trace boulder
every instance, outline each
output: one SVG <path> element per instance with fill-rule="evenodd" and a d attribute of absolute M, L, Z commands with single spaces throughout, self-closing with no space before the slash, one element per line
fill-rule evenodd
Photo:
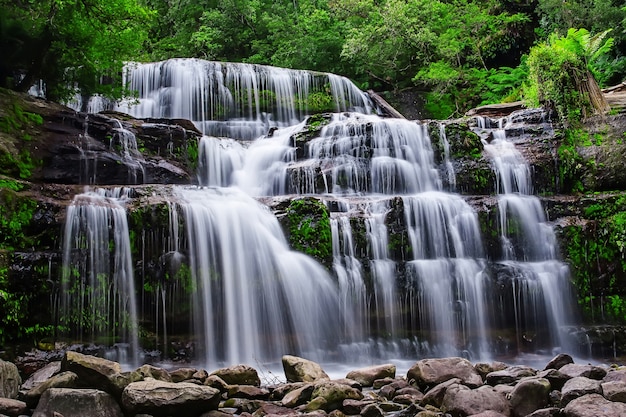
<path fill-rule="evenodd" d="M 286 378 L 288 382 L 312 382 L 330 380 L 329 376 L 324 371 L 320 365 L 312 361 L 299 357 L 288 355 L 284 355 L 282 358 L 282 363 Z"/>
<path fill-rule="evenodd" d="M 101 358 L 72 351 L 67 351 L 61 363 L 61 370 L 75 373 L 78 378 L 78 386 L 83 387 L 100 389 L 110 393 L 118 397 L 121 392 L 117 386 L 112 382 L 112 378 L 116 375 L 121 373 L 122 369 L 119 363 Z"/>
<path fill-rule="evenodd" d="M 75 388 L 77 385 L 78 378 L 76 374 L 70 371 L 66 371 L 54 376 L 40 384 L 23 394 L 23 399 L 29 406 L 34 408 L 37 404 L 45 391 L 51 388 Z"/>
<path fill-rule="evenodd" d="M 553 389 L 561 390 L 566 381 L 572 378 L 562 373 L 558 370 L 554 369 L 548 369 L 543 371 L 538 372 L 537 377 L 543 378 L 547 379 L 550 383 Z"/>
<path fill-rule="evenodd" d="M 174 383 L 150 379 L 143 381 L 131 383 L 124 390 L 122 396 L 122 405 L 127 412 L 136 414 L 143 413 L 150 414 L 156 417 L 174 415 L 178 417 L 195 416 L 203 412 L 213 409 L 217 409 L 220 401 L 220 394 L 219 390 L 206 386 L 188 383 Z"/>
<path fill-rule="evenodd" d="M 537 410 L 527 416 L 528 417 L 556 417 L 560 415 L 560 409 L 556 407 L 548 407 L 550 408 L 545 408 Z"/>
<path fill-rule="evenodd" d="M 507 417 L 503 414 L 495 411 L 489 410 L 476 414 L 474 414 L 468 417 Z"/>
<path fill-rule="evenodd" d="M 576 377 L 567 381 L 561 391 L 562 395 L 561 404 L 563 407 L 576 398 L 589 394 L 602 394 L 602 389 L 599 381 L 585 377 Z"/>
<path fill-rule="evenodd" d="M 326 411 L 330 411 L 341 407 L 344 400 L 348 399 L 359 400 L 363 398 L 362 392 L 347 385 L 329 381 L 317 383 L 311 395 L 311 401 L 309 404 L 314 403 L 309 411 L 317 409 L 322 409 Z"/>
<path fill-rule="evenodd" d="M 598 366 L 591 365 L 573 364 L 569 364 L 562 366 L 559 370 L 560 372 L 571 377 L 571 378 L 578 377 L 585 377 L 596 380 L 602 380 L 607 374 L 607 370 Z"/>
<path fill-rule="evenodd" d="M 389 378 L 395 378 L 396 370 L 396 366 L 392 364 L 385 364 L 383 365 L 379 365 L 363 368 L 349 372 L 346 376 L 346 378 L 359 382 L 362 386 L 367 387 L 373 386 L 374 381 L 378 379 Z"/>
<path fill-rule="evenodd" d="M 61 415 L 64 417 L 123 417 L 120 407 L 113 397 L 109 394 L 99 390 L 91 389 L 49 388 L 42 396 L 33 414 L 33 417 L 48 417 Z"/>
<path fill-rule="evenodd" d="M 494 386 L 500 384 L 510 384 L 520 380 L 521 379 L 527 377 L 535 376 L 537 372 L 535 369 L 525 366 L 510 366 L 503 370 L 492 372 L 487 374 L 486 381 L 488 385 Z"/>
<path fill-rule="evenodd" d="M 604 378 L 603 376 L 602 382 L 622 382 L 626 383 L 626 369 L 616 369 L 618 370 L 609 369 L 606 374 Z"/>
<path fill-rule="evenodd" d="M 289 407 L 295 407 L 299 405 L 303 404 L 309 401 L 311 397 L 313 391 L 315 387 L 313 384 L 305 384 L 289 392 L 284 395 L 281 401 L 282 405 Z"/>
<path fill-rule="evenodd" d="M 445 412 L 456 416 L 463 417 L 477 414 L 488 411 L 494 411 L 508 417 L 511 413 L 509 404 L 505 397 L 498 393 L 491 386 L 485 386 L 475 389 L 471 389 L 465 385 L 453 384 L 446 391 L 441 409 Z"/>
<path fill-rule="evenodd" d="M 254 417 L 258 417 L 267 416 L 271 417 L 284 416 L 295 416 L 299 414 L 296 410 L 278 405 L 270 403 L 262 403 L 260 407 L 256 409 L 252 415 Z"/>
<path fill-rule="evenodd" d="M 342 408 L 344 412 L 348 415 L 354 415 L 361 414 L 362 410 L 367 406 L 375 404 L 375 400 L 371 399 L 355 400 L 349 399 L 343 400 Z"/>
<path fill-rule="evenodd" d="M 148 364 L 144 364 L 132 372 L 137 374 L 131 378 L 134 382 L 149 378 L 155 379 L 161 381 L 169 382 L 173 382 L 171 377 L 168 371 Z"/>
<path fill-rule="evenodd" d="M 407 373 L 407 380 L 413 380 L 421 388 L 431 387 L 454 378 L 459 378 L 462 384 L 472 387 L 477 387 L 483 384 L 482 379 L 471 363 L 466 359 L 457 357 L 447 358 L 425 359 L 419 361 L 411 367 Z"/>
<path fill-rule="evenodd" d="M 0 397 L 0 415 L 5 415 L 11 417 L 15 417 L 29 413 L 29 409 L 26 403 L 22 401 L 17 400 L 8 398 Z"/>
<path fill-rule="evenodd" d="M 435 386 L 428 391 L 427 391 L 422 400 L 422 404 L 436 406 L 434 407 L 440 408 L 443 402 L 443 401 L 447 388 L 455 384 L 460 384 L 461 380 L 458 378 L 454 378 L 449 380 Z"/>
<path fill-rule="evenodd" d="M 383 417 L 384 413 L 382 409 L 378 405 L 374 403 L 375 404 L 370 404 L 365 406 L 362 410 L 360 414 L 363 417 Z"/>
<path fill-rule="evenodd" d="M 260 386 L 261 382 L 256 369 L 246 365 L 236 365 L 230 367 L 219 369 L 210 373 L 210 375 L 216 375 L 228 384 L 231 385 L 247 385 Z"/>
<path fill-rule="evenodd" d="M 610 401 L 626 403 L 626 383 L 619 381 L 601 382 L 602 393 L 604 397 Z"/>
<path fill-rule="evenodd" d="M 509 397 L 513 417 L 523 417 L 531 413 L 548 405 L 549 395 L 551 388 L 550 382 L 546 379 L 542 378 L 534 378 L 522 379 L 514 388 Z"/>
<path fill-rule="evenodd" d="M 0 398 L 5 398 L 16 399 L 17 397 L 22 380 L 16 365 L 12 363 L 0 360 Z"/>
<path fill-rule="evenodd" d="M 564 417 L 618 417 L 626 416 L 626 404 L 618 402 L 611 402 L 599 394 L 588 394 L 572 400 L 572 401 L 567 404 L 562 413 Z"/>
<path fill-rule="evenodd" d="M 502 362 L 495 361 L 490 363 L 478 363 L 474 365 L 474 369 L 481 375 L 481 378 L 485 379 L 486 375 L 492 372 L 499 371 L 503 370 L 507 368 L 506 364 Z"/>
<path fill-rule="evenodd" d="M 179 382 L 188 381 L 194 379 L 200 381 L 204 383 L 208 377 L 208 373 L 204 370 L 199 370 L 195 368 L 179 368 L 170 372 L 171 382 Z"/>
<path fill-rule="evenodd" d="M 223 379 L 216 375 L 209 375 L 206 379 L 204 383 L 206 385 L 217 389 L 221 391 L 222 392 L 227 392 L 228 390 L 228 384 Z"/>
<path fill-rule="evenodd" d="M 60 371 L 61 367 L 61 361 L 54 361 L 49 363 L 42 368 L 34 372 L 20 387 L 21 391 L 28 391 L 34 388 L 38 385 L 44 382 Z"/>
<path fill-rule="evenodd" d="M 270 393 L 267 389 L 258 387 L 251 385 L 230 385 L 228 391 L 228 398 L 237 398 L 260 399 L 268 399 L 270 394 Z"/>
<path fill-rule="evenodd" d="M 545 367 L 544 370 L 553 369 L 557 370 L 564 366 L 569 364 L 573 364 L 574 362 L 573 358 L 569 355 L 560 353 L 548 362 Z"/>

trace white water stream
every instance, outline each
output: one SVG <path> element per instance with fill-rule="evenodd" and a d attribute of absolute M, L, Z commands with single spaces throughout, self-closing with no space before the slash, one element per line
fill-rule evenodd
<path fill-rule="evenodd" d="M 138 105 L 123 104 L 118 108 L 137 117 L 171 117 L 191 119 L 206 135 L 199 144 L 198 187 L 175 187 L 169 207 L 172 235 L 163 251 L 189 266 L 175 292 L 159 286 L 155 313 L 157 346 L 165 348 L 175 333 L 190 333 L 197 360 L 210 368 L 225 364 L 277 363 L 283 354 L 295 354 L 325 363 L 359 363 L 415 359 L 426 356 L 462 355 L 477 361 L 491 359 L 493 352 L 491 331 L 508 308 L 490 299 L 493 289 L 476 212 L 459 195 L 444 191 L 443 182 L 452 186 L 456 183 L 444 126 L 440 132 L 446 156 L 443 174 L 437 167 L 426 125 L 416 121 L 382 118 L 372 114 L 368 98 L 346 79 L 330 74 L 318 74 L 242 64 L 225 64 L 195 60 L 173 60 L 160 63 L 130 65 L 125 73 L 130 87 L 139 91 Z M 528 166 L 518 157 L 512 144 L 499 137 L 485 144 L 498 173 L 499 207 L 504 257 L 500 262 L 518 272 L 511 285 L 518 339 L 547 322 L 551 346 L 561 346 L 558 330 L 567 311 L 566 299 L 554 298 L 568 271 L 556 258 L 555 238 L 536 198 L 532 198 Z M 329 208 L 333 266 L 329 271 L 311 257 L 291 250 L 276 216 L 260 200 L 267 198 L 306 197 L 315 197 Z M 84 259 L 109 258 L 106 248 L 91 244 L 104 238 L 92 238 L 75 225 L 93 214 L 116 234 L 128 234 L 122 197 L 97 197 L 87 193 L 69 209 L 66 233 L 67 271 L 72 271 L 70 251 L 84 249 L 100 252 Z M 331 91 L 336 112 L 328 117 L 328 123 L 302 146 L 297 143 L 300 134 L 306 133 L 307 98 L 321 89 Z M 128 285 L 133 282 L 131 253 L 115 240 L 115 262 L 124 262 Z M 125 286 L 125 297 L 113 290 L 122 314 L 140 321 L 129 301 L 136 290 Z M 186 330 L 169 323 L 173 305 L 187 309 Z M 68 303 L 92 302 L 90 290 L 85 289 Z M 80 273 L 95 279 L 113 268 L 90 271 L 82 264 Z M 519 233 L 509 234 L 514 225 Z M 396 238 L 391 241 L 392 225 Z"/>

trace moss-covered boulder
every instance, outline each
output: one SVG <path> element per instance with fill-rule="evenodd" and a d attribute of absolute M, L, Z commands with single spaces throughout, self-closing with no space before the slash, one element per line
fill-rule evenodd
<path fill-rule="evenodd" d="M 287 234 L 290 244 L 294 249 L 314 257 L 330 269 L 332 262 L 332 241 L 329 211 L 323 202 L 315 198 L 309 197 L 292 199 L 286 209 L 286 218 Z"/>

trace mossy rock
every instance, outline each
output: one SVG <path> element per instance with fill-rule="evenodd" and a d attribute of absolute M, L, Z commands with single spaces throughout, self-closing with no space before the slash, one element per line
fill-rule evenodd
<path fill-rule="evenodd" d="M 330 269 L 332 262 L 332 241 L 329 212 L 323 202 L 311 197 L 305 197 L 292 200 L 286 210 L 286 214 L 288 225 L 288 238 L 291 246 L 296 250 L 309 255 L 315 258 Z"/>
<path fill-rule="evenodd" d="M 306 150 L 307 143 L 311 140 L 319 136 L 320 132 L 324 126 L 328 125 L 332 119 L 332 113 L 320 113 L 309 116 L 306 120 L 304 128 L 290 137 L 290 143 L 292 147 L 296 148 L 296 158 L 299 160 L 306 158 L 307 155 Z"/>

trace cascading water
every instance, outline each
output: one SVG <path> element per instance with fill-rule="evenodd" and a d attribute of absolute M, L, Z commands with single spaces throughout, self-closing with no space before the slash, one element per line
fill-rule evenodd
<path fill-rule="evenodd" d="M 293 70 L 259 65 L 223 63 L 191 59 L 174 59 L 156 63 L 128 64 L 124 72 L 124 83 L 139 94 L 139 105 L 132 102 L 118 105 L 117 109 L 138 117 L 154 117 L 183 118 L 192 120 L 205 135 L 251 140 L 267 133 L 271 127 L 284 127 L 297 124 L 307 115 L 310 106 L 322 101 L 328 110 L 369 112 L 371 108 L 368 97 L 345 78 L 332 74 Z"/>
<path fill-rule="evenodd" d="M 227 64 L 193 60 L 173 60 L 159 63 L 128 65 L 126 75 L 130 88 L 139 91 L 139 105 L 118 107 L 138 117 L 178 117 L 191 119 L 207 135 L 199 141 L 198 181 L 202 187 L 173 187 L 167 202 L 168 238 L 156 238 L 140 250 L 161 245 L 158 261 L 162 270 L 152 302 L 146 294 L 158 346 L 167 351 L 168 341 L 183 335 L 195 342 L 196 358 L 208 365 L 277 361 L 282 354 L 297 354 L 321 361 L 347 361 L 451 355 L 488 359 L 493 355 L 490 330 L 499 327 L 498 316 L 514 316 L 518 337 L 539 328 L 542 321 L 550 323 L 550 335 L 555 335 L 567 306 L 550 300 L 567 270 L 556 258 L 555 239 L 536 199 L 530 195 L 528 167 L 496 156 L 497 139 L 485 145 L 498 169 L 502 237 L 506 254 L 500 264 L 515 271 L 517 278 L 511 281 L 512 303 L 489 300 L 493 288 L 476 212 L 460 196 L 443 191 L 453 189 L 456 181 L 443 123 L 439 131 L 445 161 L 440 173 L 425 123 L 383 118 L 370 114 L 369 100 L 346 79 L 333 75 L 242 64 Z M 290 249 L 276 216 L 260 201 L 296 201 L 307 197 L 322 202 L 328 213 L 333 275 L 310 257 Z M 327 94 L 336 113 L 307 116 L 312 95 L 319 99 Z M 77 222 L 87 215 L 68 212 L 67 248 L 84 249 L 74 236 Z M 105 219 L 123 212 L 123 201 L 102 196 L 109 210 L 101 214 Z M 84 212 L 96 211 L 104 204 L 91 196 Z M 98 276 L 101 272 L 88 272 L 85 265 L 79 276 Z M 71 301 L 90 299 L 86 290 Z M 118 255 L 130 263 L 130 251 Z M 117 218 L 105 222 L 122 225 Z M 88 258 L 108 257 L 108 252 Z"/>
<path fill-rule="evenodd" d="M 128 225 L 124 203 L 129 198 L 130 188 L 117 188 L 112 190 L 100 189 L 77 195 L 67 210 L 67 220 L 64 235 L 61 303 L 58 321 L 62 328 L 72 328 L 77 330 L 75 337 L 90 338 L 92 342 L 103 338 L 112 338 L 104 342 L 110 345 L 117 342 L 130 342 L 130 349 L 120 348 L 121 360 L 135 364 L 139 363 L 138 318 Z"/>
<path fill-rule="evenodd" d="M 569 303 L 572 297 L 568 296 L 570 286 L 568 281 L 569 273 L 567 265 L 559 261 L 556 239 L 552 227 L 548 224 L 539 199 L 532 195 L 532 189 L 530 168 L 513 142 L 507 139 L 506 132 L 508 119 L 499 119 L 497 128 L 491 128 L 488 120 L 479 120 L 479 127 L 482 131 L 491 133 L 491 141 L 484 140 L 484 149 L 491 156 L 497 177 L 498 206 L 502 255 L 501 263 L 512 277 L 510 283 L 514 303 L 512 307 L 519 346 L 525 344 L 521 341 L 562 349 L 567 348 L 567 343 L 561 332 L 572 309 Z"/>

